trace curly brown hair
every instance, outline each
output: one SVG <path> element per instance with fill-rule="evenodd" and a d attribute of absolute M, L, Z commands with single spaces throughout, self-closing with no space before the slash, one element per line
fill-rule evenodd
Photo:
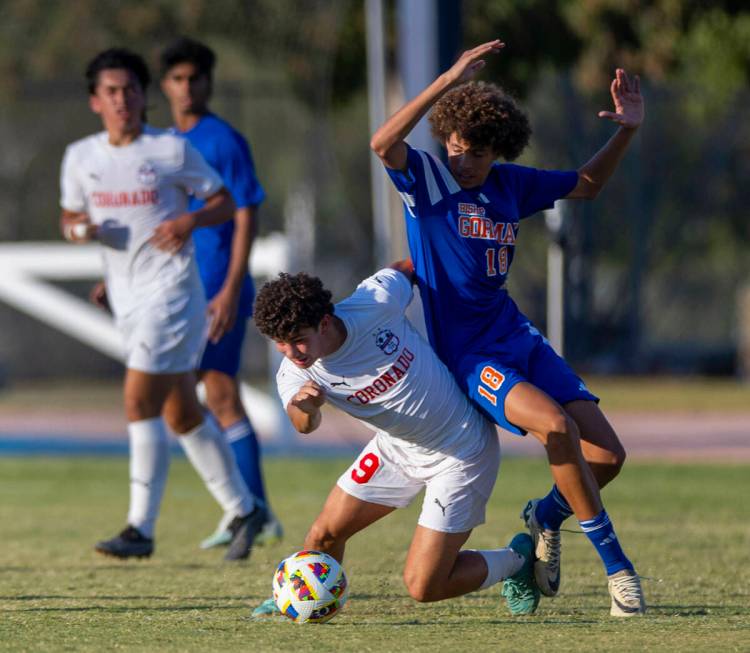
<path fill-rule="evenodd" d="M 331 301 L 332 293 L 325 289 L 321 280 L 303 273 L 296 274 L 280 273 L 277 279 L 265 283 L 258 293 L 254 306 L 254 320 L 258 328 L 265 336 L 278 341 L 288 341 L 302 329 L 306 327 L 317 328 L 325 314 L 334 314 L 334 307 Z"/>
<path fill-rule="evenodd" d="M 528 143 L 531 135 L 531 129 L 527 115 L 517 106 L 514 99 L 497 85 L 483 82 L 467 82 L 451 90 L 436 102 L 429 118 L 434 136 L 444 144 L 453 132 L 474 147 L 481 148 L 487 147 L 498 156 L 510 161 L 516 159 L 522 152 Z"/>

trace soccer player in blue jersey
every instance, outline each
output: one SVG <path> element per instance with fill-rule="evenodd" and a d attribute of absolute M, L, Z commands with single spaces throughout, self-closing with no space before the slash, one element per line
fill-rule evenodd
<path fill-rule="evenodd" d="M 257 209 L 266 196 L 257 178 L 249 146 L 244 137 L 226 122 L 211 112 L 208 105 L 211 96 L 215 54 L 210 48 L 192 39 L 180 38 L 165 49 L 161 54 L 162 89 L 169 102 L 176 132 L 182 134 L 220 175 L 236 204 L 234 219 L 215 228 L 197 229 L 193 235 L 198 266 L 209 303 L 210 325 L 209 342 L 199 366 L 198 375 L 205 385 L 207 406 L 216 418 L 227 436 L 244 479 L 251 492 L 268 506 L 260 464 L 260 451 L 255 433 L 241 402 L 237 377 L 246 324 L 251 315 L 255 291 L 252 279 L 248 273 L 247 263 L 256 230 Z M 257 544 L 281 538 L 281 525 L 270 511 L 264 530 L 256 539 Z M 230 536 L 225 517 L 215 533 L 201 543 L 203 548 L 227 544 Z M 201 205 L 201 200 L 192 197 L 190 207 L 192 211 Z"/>
<path fill-rule="evenodd" d="M 618 124 L 617 132 L 586 164 L 574 171 L 548 171 L 495 162 L 499 158 L 515 160 L 527 145 L 531 132 L 527 117 L 497 85 L 470 81 L 484 66 L 484 57 L 499 52 L 505 45 L 497 39 L 463 53 L 456 63 L 385 122 L 372 137 L 371 148 L 379 157 L 404 201 L 407 236 L 422 299 L 429 340 L 469 397 L 497 424 L 516 434 L 532 433 L 545 447 L 555 483 L 546 498 L 530 500 L 521 513 L 534 539 L 538 559 L 535 570 L 539 587 L 546 596 L 556 595 L 560 577 L 560 526 L 573 513 L 601 557 L 607 572 L 612 616 L 631 616 L 646 611 L 639 576 L 622 550 L 598 490 L 617 475 L 624 461 L 625 450 L 598 406 L 598 400 L 516 306 L 504 288 L 522 219 L 551 206 L 558 199 L 593 199 L 613 173 L 645 116 L 638 80 L 618 68 L 610 90 L 616 109 L 598 114 Z M 433 133 L 447 149 L 448 165 L 424 152 L 411 148 L 404 139 L 430 108 Z"/>

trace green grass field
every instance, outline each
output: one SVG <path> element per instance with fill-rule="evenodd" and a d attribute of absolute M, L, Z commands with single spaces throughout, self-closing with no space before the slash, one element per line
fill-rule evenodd
<path fill-rule="evenodd" d="M 398 512 L 351 540 L 345 564 L 351 585 L 350 601 L 342 614 L 325 626 L 299 626 L 283 620 L 256 622 L 249 619 L 249 608 L 269 596 L 273 565 L 300 545 L 306 529 L 346 461 L 269 459 L 266 468 L 274 505 L 288 532 L 282 545 L 256 550 L 248 563 L 224 564 L 218 552 L 199 551 L 196 543 L 212 529 L 219 514 L 185 460 L 174 460 L 157 537 L 157 554 L 149 561 L 119 562 L 95 556 L 92 543 L 121 529 L 126 511 L 127 467 L 126 458 L 5 459 L 0 459 L 0 521 L 3 536 L 0 557 L 0 649 L 4 651 L 417 651 L 561 651 L 750 651 L 750 547 L 749 466 L 629 464 L 604 497 L 624 545 L 642 574 L 650 608 L 647 617 L 622 621 L 608 617 L 609 603 L 603 571 L 584 535 L 564 533 L 563 587 L 559 598 L 543 601 L 534 617 L 511 618 L 499 600 L 499 588 L 436 604 L 417 604 L 407 597 L 400 574 L 419 505 Z M 504 545 L 522 524 L 516 515 L 526 498 L 542 493 L 548 486 L 548 472 L 542 460 L 505 460 L 489 509 L 487 524 L 476 531 L 468 544 L 477 549 Z"/>

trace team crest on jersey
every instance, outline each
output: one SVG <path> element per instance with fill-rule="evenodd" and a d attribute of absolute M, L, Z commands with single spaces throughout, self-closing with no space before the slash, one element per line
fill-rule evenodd
<path fill-rule="evenodd" d="M 151 186 L 155 184 L 157 180 L 157 173 L 155 167 L 151 163 L 147 162 L 139 166 L 137 173 L 137 180 L 141 185 Z"/>
<path fill-rule="evenodd" d="M 376 346 L 382 350 L 387 355 L 391 355 L 397 351 L 400 343 L 399 338 L 389 329 L 380 329 L 374 334 Z"/>

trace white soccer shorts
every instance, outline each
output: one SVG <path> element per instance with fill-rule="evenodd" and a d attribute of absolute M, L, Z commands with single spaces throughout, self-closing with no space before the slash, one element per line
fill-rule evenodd
<path fill-rule="evenodd" d="M 181 373 L 195 370 L 204 350 L 207 337 L 206 301 L 200 288 L 198 292 L 188 293 L 169 299 L 156 298 L 152 301 L 145 302 L 130 314 L 117 320 L 118 328 L 124 339 L 127 368 L 154 374 Z"/>
<path fill-rule="evenodd" d="M 430 463 L 417 466 L 398 449 L 391 446 L 388 435 L 380 432 L 367 444 L 355 461 L 337 481 L 339 487 L 352 496 L 364 501 L 399 508 L 407 507 L 424 487 L 425 494 L 418 523 L 424 527 L 441 532 L 452 533 L 466 532 L 484 523 L 486 505 L 494 487 L 500 463 L 500 445 L 495 429 L 484 423 L 482 429 L 470 431 L 472 437 L 486 438 L 486 444 L 470 457 L 461 459 L 438 452 Z"/>

